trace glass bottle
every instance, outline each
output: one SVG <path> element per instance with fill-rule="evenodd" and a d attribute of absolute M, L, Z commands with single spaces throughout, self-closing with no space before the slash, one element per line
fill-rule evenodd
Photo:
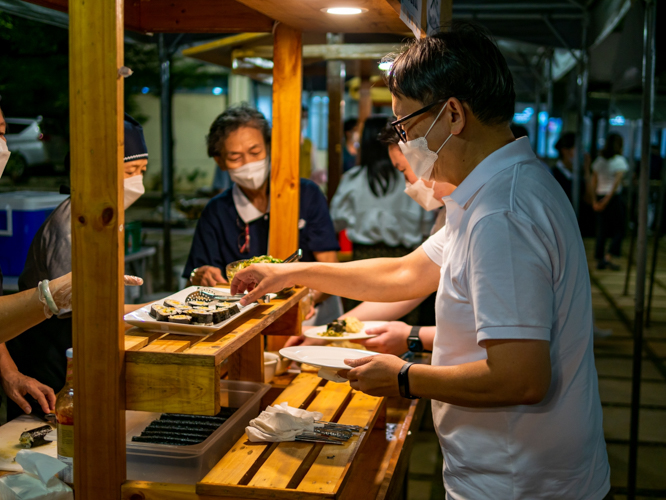
<path fill-rule="evenodd" d="M 57 436 L 57 458 L 68 466 L 57 475 L 61 480 L 71 485 L 74 481 L 73 474 L 74 448 L 74 399 L 73 376 L 73 349 L 69 348 L 66 352 L 67 360 L 66 382 L 64 387 L 58 394 L 56 402 Z"/>

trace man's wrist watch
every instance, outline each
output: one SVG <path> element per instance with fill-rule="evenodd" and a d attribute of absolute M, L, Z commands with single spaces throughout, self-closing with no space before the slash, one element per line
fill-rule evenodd
<path fill-rule="evenodd" d="M 419 334 L 421 327 L 419 326 L 412 326 L 411 331 L 407 340 L 407 345 L 409 352 L 420 353 L 424 352 L 423 344 L 420 338 Z"/>
<path fill-rule="evenodd" d="M 411 394 L 410 390 L 408 373 L 410 368 L 414 363 L 409 362 L 404 364 L 399 372 L 398 377 L 398 382 L 399 390 L 401 397 L 409 399 L 419 399 L 419 397 Z"/>

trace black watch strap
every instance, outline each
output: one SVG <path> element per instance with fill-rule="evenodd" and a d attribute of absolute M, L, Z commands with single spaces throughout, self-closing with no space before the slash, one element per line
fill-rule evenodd
<path fill-rule="evenodd" d="M 419 397 L 411 394 L 410 390 L 408 373 L 410 368 L 414 363 L 408 362 L 403 365 L 398 375 L 398 382 L 400 395 L 404 398 L 411 399 L 419 399 Z"/>

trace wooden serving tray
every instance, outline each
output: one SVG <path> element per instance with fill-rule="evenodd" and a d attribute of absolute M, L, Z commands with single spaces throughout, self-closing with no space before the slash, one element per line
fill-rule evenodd
<path fill-rule="evenodd" d="M 385 399 L 370 396 L 352 390 L 348 383 L 341 384 L 329 382 L 317 392 L 322 379 L 313 374 L 304 373 L 300 375 L 283 391 L 273 404 L 286 402 L 295 407 L 306 407 L 309 411 L 322 411 L 324 420 L 350 425 L 358 425 L 366 429 L 342 445 L 317 444 L 297 442 L 271 443 L 266 444 L 249 442 L 245 434 L 196 487 L 196 493 L 200 495 L 266 499 L 307 500 L 335 499 L 341 493 L 348 478 L 355 457 L 367 440 L 383 405 Z"/>
<path fill-rule="evenodd" d="M 208 415 L 216 415 L 220 409 L 220 383 L 222 362 L 229 358 L 228 373 L 230 379 L 263 382 L 263 335 L 300 335 L 299 300 L 307 294 L 307 289 L 298 286 L 279 299 L 273 299 L 270 304 L 260 305 L 210 336 L 202 337 L 145 331 L 135 328 L 128 330 L 125 336 L 126 408 L 130 410 Z"/>

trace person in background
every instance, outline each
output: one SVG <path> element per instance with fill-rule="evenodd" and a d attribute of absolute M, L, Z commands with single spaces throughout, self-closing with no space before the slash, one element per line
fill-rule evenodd
<path fill-rule="evenodd" d="M 624 202 L 620 195 L 622 188 L 622 181 L 624 176 L 629 170 L 629 165 L 626 159 L 622 156 L 623 148 L 623 137 L 615 133 L 609 134 L 603 149 L 592 165 L 592 172 L 591 191 L 597 196 L 592 208 L 597 212 L 597 237 L 595 251 L 595 257 L 597 261 L 597 269 L 601 270 L 605 269 L 620 270 L 619 266 L 612 262 L 612 257 L 619 257 L 621 253 L 621 246 L 625 228 L 625 207 Z M 610 247 L 606 249 L 607 238 L 611 238 Z"/>
<path fill-rule="evenodd" d="M 360 165 L 344 173 L 331 203 L 331 215 L 336 231 L 347 230 L 347 236 L 354 245 L 353 250 L 353 260 L 377 257 L 399 257 L 407 254 L 423 242 L 424 236 L 428 235 L 432 219 L 429 214 L 405 193 L 405 189 L 399 181 L 399 174 L 392 164 L 387 145 L 381 142 L 379 136 L 388 126 L 388 116 L 370 116 L 364 123 L 360 151 Z"/>
<path fill-rule="evenodd" d="M 302 106 L 301 131 L 301 143 L 299 161 L 299 174 L 301 178 L 311 179 L 313 172 L 319 170 L 316 155 L 316 147 L 312 141 L 307 136 L 309 112 L 307 106 Z"/>
<path fill-rule="evenodd" d="M 8 421 L 24 413 L 54 411 L 55 393 L 64 386 L 66 371 L 65 351 L 72 346 L 72 320 L 53 317 L 28 330 L 22 335 L 0 346 L 0 376 L 3 388 L 9 399 L 7 413 Z M 37 232 L 30 246 L 24 269 L 19 279 L 19 290 L 33 289 L 41 280 L 52 280 L 57 283 L 61 276 L 71 276 L 71 205 L 69 197 L 55 209 Z M 125 155 L 124 160 L 124 208 L 126 209 L 144 193 L 143 176 L 147 166 L 148 154 L 141 125 L 125 113 L 124 126 Z M 131 277 L 125 277 L 125 284 L 140 284 L 141 280 Z M 125 305 L 126 314 L 142 305 Z"/>
<path fill-rule="evenodd" d="M 357 159 L 359 139 L 359 133 L 358 118 L 350 118 L 345 120 L 343 126 L 344 136 L 343 159 L 343 173 L 348 171 L 356 165 Z"/>
<path fill-rule="evenodd" d="M 71 309 L 71 273 L 46 283 L 48 291 L 45 287 L 40 291 L 37 287 L 7 296 L 3 296 L 3 277 L 2 272 L 0 268 L 0 325 L 0 342 L 6 342 L 36 325 L 53 316 L 53 312 L 47 304 L 45 295 L 50 293 L 58 310 Z M 6 140 L 7 126 L 2 109 L 0 109 L 0 178 L 4 172 L 11 154 L 7 146 Z"/>
<path fill-rule="evenodd" d="M 210 200 L 198 221 L 189 255 L 182 275 L 195 285 L 212 286 L 218 283 L 226 283 L 226 265 L 235 261 L 267 254 L 270 212 L 270 155 L 271 133 L 270 125 L 262 113 L 246 104 L 229 108 L 212 122 L 207 138 L 208 155 L 214 159 L 220 169 L 228 171 L 234 186 Z M 319 188 L 311 180 L 300 178 L 299 247 L 303 252 L 303 261 L 337 262 L 338 243 L 329 213 L 326 199 Z M 333 319 L 342 313 L 338 298 L 316 294 L 315 301 L 320 305 L 318 309 L 318 320 Z"/>

